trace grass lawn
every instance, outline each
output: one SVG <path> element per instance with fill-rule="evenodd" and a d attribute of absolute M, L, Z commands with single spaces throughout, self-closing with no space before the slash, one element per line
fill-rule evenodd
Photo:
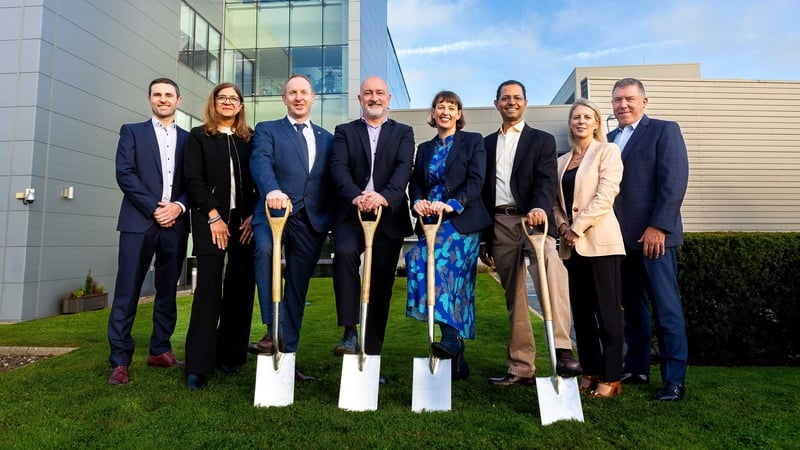
<path fill-rule="evenodd" d="M 243 375 L 213 377 L 205 391 L 194 392 L 185 387 L 182 369 L 155 369 L 145 365 L 152 304 L 141 305 L 133 332 L 138 345 L 130 372 L 131 384 L 112 387 L 105 382 L 110 372 L 106 332 L 109 309 L 16 324 L 0 326 L 0 346 L 75 346 L 78 350 L 0 375 L 0 448 L 326 448 L 625 448 L 648 449 L 675 448 L 797 448 L 800 435 L 800 369 L 783 367 L 690 367 L 685 400 L 671 404 L 651 400 L 660 382 L 656 366 L 650 386 L 625 386 L 621 398 L 583 401 L 585 423 L 561 422 L 541 427 L 535 387 L 498 387 L 487 384 L 486 377 L 503 375 L 508 324 L 501 287 L 487 274 L 478 275 L 477 339 L 467 343 L 466 356 L 473 372 L 468 380 L 453 384 L 451 412 L 417 414 L 411 411 L 412 358 L 427 356 L 427 325 L 404 317 L 405 279 L 398 277 L 381 367 L 388 384 L 380 387 L 378 411 L 356 413 L 337 409 L 342 361 L 330 353 L 342 334 L 337 325 L 330 277 L 312 280 L 296 367 L 318 379 L 296 384 L 294 405 L 283 408 L 253 408 L 255 357 L 251 356 Z M 179 321 L 173 341 L 175 353 L 181 360 L 192 297 L 179 298 Z M 540 377 L 551 374 L 540 320 L 533 317 L 538 351 L 536 363 Z M 258 339 L 264 331 L 256 311 L 251 336 Z"/>

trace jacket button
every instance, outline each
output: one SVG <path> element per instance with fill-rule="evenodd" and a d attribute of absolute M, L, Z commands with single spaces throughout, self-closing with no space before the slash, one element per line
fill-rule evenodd
<path fill-rule="evenodd" d="M 579 211 L 578 207 L 574 206 L 573 206 L 572 210 L 573 212 L 577 212 Z"/>

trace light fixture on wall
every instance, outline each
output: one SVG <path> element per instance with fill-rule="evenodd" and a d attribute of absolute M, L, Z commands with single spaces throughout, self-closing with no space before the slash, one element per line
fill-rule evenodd
<path fill-rule="evenodd" d="M 73 199 L 74 197 L 74 187 L 72 186 L 67 186 L 69 187 L 62 188 L 61 193 L 62 198 L 67 199 Z"/>
<path fill-rule="evenodd" d="M 23 204 L 26 205 L 32 204 L 35 200 L 35 189 L 31 188 L 26 188 L 24 192 L 16 192 L 16 199 L 22 200 Z"/>

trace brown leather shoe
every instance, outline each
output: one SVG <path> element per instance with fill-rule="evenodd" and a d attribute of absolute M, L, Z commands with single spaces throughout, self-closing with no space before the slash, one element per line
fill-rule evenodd
<path fill-rule="evenodd" d="M 274 352 L 274 344 L 271 333 L 266 333 L 262 339 L 256 342 L 250 343 L 248 346 L 248 352 L 255 355 L 263 354 L 266 355 L 272 355 Z M 280 351 L 283 351 L 283 345 L 282 338 L 279 338 L 279 345 Z"/>
<path fill-rule="evenodd" d="M 123 384 L 127 384 L 129 381 L 129 377 L 127 371 L 127 366 L 120 365 L 114 368 L 111 375 L 108 380 L 108 384 L 114 385 Z"/>
<path fill-rule="evenodd" d="M 599 381 L 599 376 L 595 375 L 583 375 L 579 387 L 579 392 L 592 392 L 596 388 Z"/>
<path fill-rule="evenodd" d="M 557 375 L 567 378 L 577 376 L 583 374 L 582 366 L 574 358 L 571 349 L 556 349 L 557 360 L 556 371 Z"/>
<path fill-rule="evenodd" d="M 522 377 L 514 375 L 509 373 L 502 377 L 493 378 L 489 378 L 489 383 L 496 385 L 508 386 L 512 385 L 516 385 L 531 386 L 536 384 L 535 377 Z"/>
<path fill-rule="evenodd" d="M 159 355 L 151 355 L 148 357 L 147 364 L 148 366 L 157 367 L 163 367 L 168 368 L 172 367 L 185 366 L 184 362 L 177 359 L 172 352 L 168 351 L 163 353 Z"/>

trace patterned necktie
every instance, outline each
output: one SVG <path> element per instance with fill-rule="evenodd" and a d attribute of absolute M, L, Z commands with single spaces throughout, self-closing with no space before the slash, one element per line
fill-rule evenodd
<path fill-rule="evenodd" d="M 311 169 L 311 165 L 309 159 L 309 151 L 307 142 L 304 136 L 303 131 L 307 124 L 301 123 L 295 123 L 294 126 L 296 129 L 298 137 L 301 143 L 302 147 L 305 151 L 305 161 L 304 161 L 307 165 L 309 173 Z"/>

